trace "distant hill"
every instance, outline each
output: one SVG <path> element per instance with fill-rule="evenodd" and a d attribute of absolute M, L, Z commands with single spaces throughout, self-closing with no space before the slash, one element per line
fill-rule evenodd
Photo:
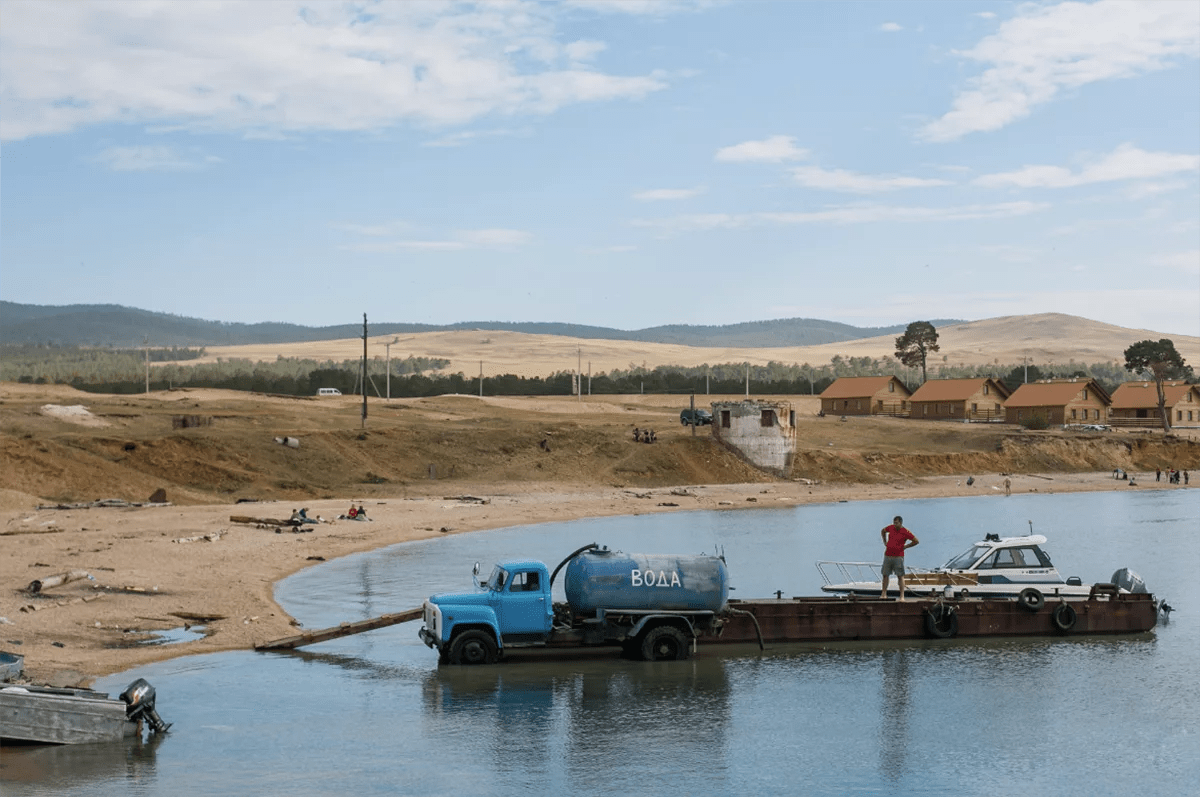
<path fill-rule="evenodd" d="M 363 329 L 359 324 L 313 327 L 287 323 L 230 323 L 197 319 L 110 304 L 90 305 L 40 306 L 0 301 L 0 344 L 45 344 L 126 348 L 141 346 L 145 342 L 156 347 L 191 347 L 297 343 L 360 337 Z M 599 340 L 631 341 L 704 347 L 721 346 L 768 348 L 821 345 L 902 333 L 906 326 L 862 327 L 814 319 L 793 318 L 718 326 L 667 325 L 631 331 L 575 324 L 544 322 L 464 322 L 448 325 L 411 324 L 390 322 L 369 324 L 369 333 L 373 336 L 468 330 L 500 331 Z M 932 319 L 936 328 L 963 322 L 950 319 Z"/>

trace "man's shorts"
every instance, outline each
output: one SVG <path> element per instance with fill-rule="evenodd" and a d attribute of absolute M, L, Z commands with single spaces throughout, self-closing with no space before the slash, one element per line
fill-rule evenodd
<path fill-rule="evenodd" d="M 904 561 L 904 557 L 900 556 L 884 556 L 881 572 L 881 576 L 885 578 L 894 575 L 902 578 L 905 574 Z"/>

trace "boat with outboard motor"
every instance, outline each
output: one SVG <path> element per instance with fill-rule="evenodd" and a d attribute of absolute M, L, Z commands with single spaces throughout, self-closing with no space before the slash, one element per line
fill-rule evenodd
<path fill-rule="evenodd" d="M 924 597 L 936 594 L 960 598 L 1006 598 L 1039 603 L 1049 597 L 1077 600 L 1087 599 L 1096 586 L 1108 587 L 1118 593 L 1147 593 L 1146 587 L 1139 576 L 1127 568 L 1114 572 L 1109 585 L 1084 584 L 1078 576 L 1063 578 L 1042 546 L 1048 541 L 1041 535 L 1010 537 L 988 534 L 985 538 L 936 569 L 906 567 L 905 592 L 912 596 Z M 883 593 L 879 562 L 847 562 L 821 561 L 816 564 L 823 581 L 822 590 L 829 593 L 879 597 Z M 887 591 L 888 597 L 899 597 L 898 583 L 893 578 Z"/>

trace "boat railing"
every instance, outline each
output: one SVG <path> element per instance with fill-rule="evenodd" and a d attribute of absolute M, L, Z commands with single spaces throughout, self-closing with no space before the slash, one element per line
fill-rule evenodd
<path fill-rule="evenodd" d="M 815 564 L 825 585 L 864 582 L 881 582 L 880 563 L 874 562 L 819 561 Z"/>
<path fill-rule="evenodd" d="M 856 562 L 818 561 L 817 566 L 825 585 L 852 583 L 878 583 L 882 581 L 879 562 Z M 906 567 L 906 582 L 911 586 L 930 585 L 938 586 L 953 585 L 958 586 L 973 585 L 979 582 L 975 573 L 952 572 L 941 569 L 932 569 L 913 567 Z"/>

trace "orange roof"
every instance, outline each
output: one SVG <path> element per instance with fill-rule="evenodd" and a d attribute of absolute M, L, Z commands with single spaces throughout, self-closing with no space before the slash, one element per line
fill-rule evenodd
<path fill-rule="evenodd" d="M 1006 401 L 1006 406 L 1010 408 L 1056 406 L 1064 406 L 1076 398 L 1083 389 L 1092 390 L 1106 404 L 1111 403 L 1111 398 L 1094 380 L 1081 378 L 1072 380 L 1054 380 L 1023 384 L 1016 389 Z"/>
<path fill-rule="evenodd" d="M 1112 395 L 1112 408 L 1117 409 L 1129 409 L 1158 408 L 1158 396 L 1154 381 L 1147 382 L 1128 382 L 1120 384 Z M 1186 398 L 1187 391 L 1196 389 L 1183 382 L 1164 382 L 1164 392 L 1166 400 L 1166 406 L 1173 406 Z"/>
<path fill-rule="evenodd" d="M 997 392 L 1001 400 L 1007 398 L 1011 391 L 1002 383 L 995 379 L 984 377 L 980 378 L 948 379 L 930 380 L 920 387 L 911 397 L 911 402 L 950 401 L 964 401 L 979 392 L 985 383 L 989 383 Z"/>
<path fill-rule="evenodd" d="M 895 380 L 905 395 L 909 394 L 907 387 L 896 376 L 868 376 L 866 377 L 841 377 L 836 380 L 820 394 L 821 398 L 858 398 L 874 396 L 877 392 L 886 389 L 888 382 Z"/>

